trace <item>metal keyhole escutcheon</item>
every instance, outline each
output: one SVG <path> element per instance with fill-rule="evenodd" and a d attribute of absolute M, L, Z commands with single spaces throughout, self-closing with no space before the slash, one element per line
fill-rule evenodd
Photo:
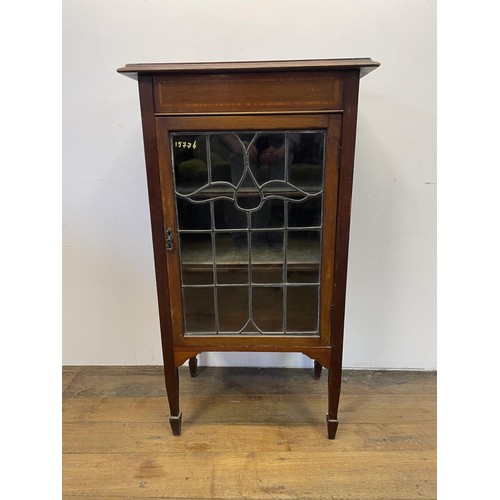
<path fill-rule="evenodd" d="M 172 232 L 171 228 L 167 228 L 166 233 L 166 248 L 168 251 L 172 251 L 174 247 L 173 242 Z"/>

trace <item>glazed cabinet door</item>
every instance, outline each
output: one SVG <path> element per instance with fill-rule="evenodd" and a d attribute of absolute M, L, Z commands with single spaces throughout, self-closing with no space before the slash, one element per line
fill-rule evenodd
<path fill-rule="evenodd" d="M 167 263 L 174 342 L 179 346 L 235 346 L 244 342 L 248 345 L 287 345 L 326 346 L 330 343 L 334 258 L 334 248 L 341 118 L 340 114 L 298 115 L 173 117 L 156 117 L 158 153 L 167 246 Z"/>

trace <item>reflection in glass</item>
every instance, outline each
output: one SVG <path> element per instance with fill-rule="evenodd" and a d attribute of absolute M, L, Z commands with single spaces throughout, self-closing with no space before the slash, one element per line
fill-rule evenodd
<path fill-rule="evenodd" d="M 293 158 L 290 165 L 289 174 L 288 178 L 290 182 L 306 192 L 316 192 L 321 191 L 322 187 L 323 173 L 325 134 L 322 132 L 314 133 L 302 133 L 297 135 L 293 152 Z"/>
<path fill-rule="evenodd" d="M 191 233 L 180 233 L 180 243 L 182 284 L 187 285 L 200 285 L 213 283 L 213 269 L 212 264 L 213 260 L 212 253 L 212 243 L 210 233 L 195 234 Z"/>
<path fill-rule="evenodd" d="M 280 287 L 257 287 L 252 288 L 253 319 L 256 325 L 262 332 L 283 332 L 283 289 Z"/>
<path fill-rule="evenodd" d="M 265 232 L 255 232 L 251 234 L 252 252 L 251 258 L 252 268 L 252 283 L 283 283 L 284 252 L 283 247 L 284 231 L 275 231 Z"/>
<path fill-rule="evenodd" d="M 210 230 L 211 226 L 210 212 L 205 205 L 199 204 L 195 204 L 183 199 L 178 199 L 177 203 L 178 219 L 178 227 L 182 230 Z"/>
<path fill-rule="evenodd" d="M 175 134 L 175 138 L 171 141 L 174 161 L 174 175 L 176 190 L 185 194 L 194 192 L 209 182 L 207 163 L 206 140 L 206 136 L 202 135 L 186 134 Z"/>
<path fill-rule="evenodd" d="M 185 326 L 186 334 L 190 333 L 205 332 L 213 332 L 215 329 L 215 318 L 214 297 L 212 287 L 183 287 L 183 294 L 184 304 Z"/>
<path fill-rule="evenodd" d="M 217 284 L 235 284 L 239 283 L 248 284 L 248 234 L 245 232 L 235 232 L 233 233 L 219 233 L 215 234 L 215 242 L 216 256 L 215 263 L 217 274 Z"/>
<path fill-rule="evenodd" d="M 246 287 L 217 287 L 218 314 L 219 326 L 220 333 L 229 332 L 238 332 L 245 327 L 248 317 L 248 288 Z"/>
<path fill-rule="evenodd" d="M 300 203 L 289 203 L 288 222 L 288 227 L 321 227 L 322 197 L 315 197 Z"/>
<path fill-rule="evenodd" d="M 213 202 L 214 206 L 214 219 L 215 229 L 247 229 L 247 215 L 243 212 L 237 209 L 232 201 L 223 199 L 221 200 L 217 200 Z"/>
<path fill-rule="evenodd" d="M 318 327 L 318 286 L 289 286 L 287 289 L 287 323 L 289 331 L 317 331 Z"/>
<path fill-rule="evenodd" d="M 290 231 L 288 234 L 287 257 L 287 270 L 288 282 L 315 283 L 319 283 L 320 255 L 320 231 Z"/>
<path fill-rule="evenodd" d="M 271 199 L 264 202 L 260 210 L 251 214 L 251 226 L 253 229 L 270 228 L 284 228 L 284 200 L 276 199 Z"/>

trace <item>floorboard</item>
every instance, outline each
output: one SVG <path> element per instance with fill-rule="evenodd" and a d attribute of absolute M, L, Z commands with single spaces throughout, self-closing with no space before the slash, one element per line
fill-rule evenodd
<path fill-rule="evenodd" d="M 292 369 L 200 368 L 198 378 L 191 378 L 186 368 L 180 368 L 181 404 L 183 415 L 183 431 L 180 437 L 172 437 L 168 421 L 168 409 L 161 367 L 64 367 L 63 374 L 63 499 L 109 500 L 138 498 L 264 500 L 270 499 L 403 500 L 436 498 L 436 372 L 344 370 L 339 416 L 340 422 L 336 440 L 326 440 L 326 370 L 319 382 L 313 379 L 312 370 Z"/>

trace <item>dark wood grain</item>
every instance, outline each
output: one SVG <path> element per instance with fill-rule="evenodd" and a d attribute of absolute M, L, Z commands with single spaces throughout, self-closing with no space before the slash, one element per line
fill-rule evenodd
<path fill-rule="evenodd" d="M 158 303 L 165 379 L 170 408 L 172 416 L 180 415 L 179 402 L 179 382 L 178 373 L 174 358 L 174 348 L 172 330 L 166 257 L 165 227 L 163 217 L 163 204 L 157 154 L 157 148 L 154 117 L 154 104 L 152 78 L 146 75 L 139 75 L 139 89 L 147 176 L 152 232 Z"/>
<path fill-rule="evenodd" d="M 155 100 L 156 112 L 169 114 L 212 113 L 225 113 L 252 112 L 258 109 L 260 113 L 286 111 L 318 111 L 342 109 L 342 72 L 283 72 L 281 73 L 254 73 L 250 80 L 248 75 L 239 73 L 207 75 L 201 74 L 154 76 Z"/>
<path fill-rule="evenodd" d="M 271 71 L 276 72 L 292 70 L 302 71 L 311 70 L 349 70 L 354 68 L 360 70 L 362 77 L 376 68 L 381 64 L 368 58 L 343 58 L 337 59 L 297 60 L 221 62 L 191 63 L 144 63 L 128 64 L 116 71 L 132 76 L 139 74 L 162 74 L 171 72 L 180 74 L 187 73 L 222 73 L 245 72 L 254 72 Z"/>
<path fill-rule="evenodd" d="M 197 377 L 198 373 L 197 370 L 198 364 L 197 357 L 195 356 L 189 359 L 189 364 L 190 376 L 193 378 Z"/>
<path fill-rule="evenodd" d="M 156 117 L 156 126 L 162 135 L 171 131 L 196 131 L 211 130 L 215 131 L 234 130 L 255 130 L 261 127 L 265 124 L 266 129 L 307 129 L 311 128 L 324 129 L 328 128 L 329 124 L 329 115 L 325 114 L 305 114 L 301 115 L 265 114 L 266 115 L 248 116 L 200 116 Z"/>
<path fill-rule="evenodd" d="M 231 128 L 252 130 L 258 127 L 268 130 L 279 129 L 326 129 L 328 135 L 325 186 L 324 227 L 323 251 L 322 256 L 323 281 L 320 304 L 320 337 L 304 337 L 289 335 L 271 337 L 267 336 L 230 336 L 189 337 L 183 335 L 184 328 L 182 311 L 183 307 L 181 293 L 170 294 L 172 327 L 176 350 L 184 352 L 188 346 L 195 352 L 206 350 L 228 350 L 242 351 L 255 349 L 282 352 L 314 347 L 328 347 L 330 343 L 331 305 L 335 225 L 335 213 L 338 170 L 337 172 L 341 121 L 341 114 L 331 116 L 327 115 L 285 115 L 232 117 L 228 116 L 176 117 L 156 117 L 156 129 L 159 167 L 162 187 L 165 224 L 176 232 L 176 212 L 173 195 L 174 183 L 172 172 L 169 136 L 170 132 L 178 130 L 226 130 Z M 181 284 L 179 254 L 177 250 L 179 241 L 167 255 L 169 286 L 171 290 L 180 291 Z M 182 354 L 178 359 L 178 364 L 187 360 Z"/>
<path fill-rule="evenodd" d="M 342 353 L 343 349 L 345 302 L 351 203 L 357 116 L 359 81 L 359 71 L 345 72 L 344 91 L 344 110 L 342 124 L 342 145 L 337 213 L 336 239 L 335 244 L 335 267 L 333 280 L 332 341 L 331 361 L 329 375 L 329 399 L 327 419 L 328 424 L 329 438 L 334 438 L 337 428 L 337 417 L 341 386 Z"/>
<path fill-rule="evenodd" d="M 322 242 L 321 289 L 321 313 L 320 326 L 323 345 L 331 345 L 331 329 L 332 295 L 334 283 L 333 277 L 335 258 L 335 232 L 337 221 L 337 206 L 339 171 L 338 171 L 341 137 L 342 115 L 329 115 L 329 123 L 327 135 L 326 156 L 326 165 L 324 181 L 323 226 Z M 330 366 L 329 362 L 323 366 Z"/>
<path fill-rule="evenodd" d="M 317 361 L 314 361 L 314 378 L 317 380 L 319 380 L 321 376 L 323 366 Z"/>

